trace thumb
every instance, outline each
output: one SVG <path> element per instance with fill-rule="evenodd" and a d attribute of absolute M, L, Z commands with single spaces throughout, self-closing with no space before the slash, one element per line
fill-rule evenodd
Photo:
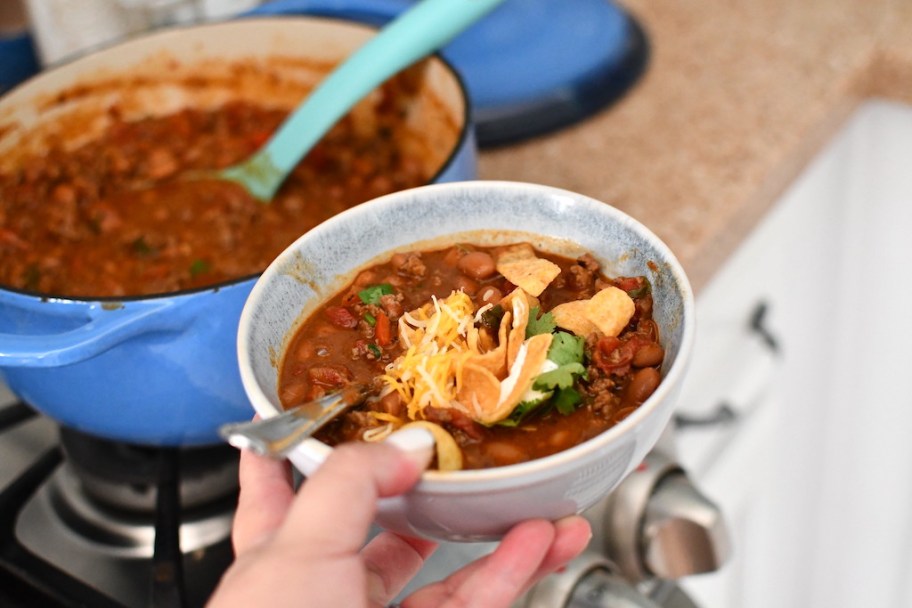
<path fill-rule="evenodd" d="M 305 483 L 295 499 L 279 535 L 301 547 L 309 547 L 326 554 L 353 554 L 359 551 L 376 513 L 378 499 L 403 494 L 414 486 L 429 461 L 433 444 L 429 434 L 419 428 L 417 433 L 406 431 L 395 433 L 384 443 L 370 444 L 354 442 L 336 447 L 324 463 Z M 404 444 L 408 451 L 392 446 L 397 443 Z"/>

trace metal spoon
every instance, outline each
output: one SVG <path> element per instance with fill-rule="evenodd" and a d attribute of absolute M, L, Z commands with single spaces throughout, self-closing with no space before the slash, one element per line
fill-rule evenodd
<path fill-rule="evenodd" d="M 345 410 L 361 403 L 365 400 L 367 393 L 366 387 L 359 385 L 351 385 L 338 392 L 330 394 L 320 399 L 289 409 L 278 415 L 266 419 L 223 425 L 219 430 L 220 435 L 231 445 L 240 449 L 247 449 L 259 454 L 279 459 L 284 457 L 297 445 L 311 436 L 336 416 Z"/>
<path fill-rule="evenodd" d="M 297 163 L 348 110 L 366 95 L 391 76 L 441 47 L 505 0 L 422 0 L 394 20 L 332 72 L 286 120 L 263 147 L 247 160 L 215 173 L 215 177 L 240 183 L 254 198 L 268 202 Z"/>

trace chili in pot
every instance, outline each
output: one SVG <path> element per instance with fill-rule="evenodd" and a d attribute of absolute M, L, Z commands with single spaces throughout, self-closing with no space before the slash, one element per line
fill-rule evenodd
<path fill-rule="evenodd" d="M 261 204 L 236 184 L 217 180 L 185 179 L 188 172 L 225 168 L 249 156 L 266 141 L 284 118 L 286 111 L 261 107 L 245 102 L 233 102 L 213 110 L 187 109 L 173 114 L 134 121 L 120 120 L 116 106 L 109 111 L 113 122 L 101 137 L 70 150 L 59 144 L 19 162 L 17 170 L 0 170 L 0 285 L 27 291 L 77 297 L 150 295 L 200 287 L 260 273 L 272 259 L 299 236 L 326 219 L 354 205 L 391 192 L 427 183 L 432 176 L 405 140 L 407 133 L 402 127 L 404 80 L 392 80 L 381 88 L 381 100 L 369 117 L 348 115 L 299 163 L 270 204 Z"/>

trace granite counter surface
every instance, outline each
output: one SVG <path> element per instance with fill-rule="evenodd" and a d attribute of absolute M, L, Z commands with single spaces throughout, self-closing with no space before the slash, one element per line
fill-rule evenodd
<path fill-rule="evenodd" d="M 481 153 L 479 174 L 482 179 L 505 179 L 541 183 L 573 190 L 613 204 L 649 226 L 674 249 L 698 291 L 863 98 L 878 96 L 912 102 L 912 0 L 787 0 L 737 1 L 627 0 L 622 3 L 648 32 L 651 50 L 650 64 L 641 80 L 623 99 L 591 118 L 556 133 Z"/>

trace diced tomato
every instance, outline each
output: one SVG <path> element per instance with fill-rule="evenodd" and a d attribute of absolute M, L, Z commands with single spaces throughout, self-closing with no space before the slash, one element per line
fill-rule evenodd
<path fill-rule="evenodd" d="M 385 312 L 379 312 L 376 317 L 375 336 L 377 344 L 382 347 L 388 345 L 391 341 L 391 331 L 389 318 Z"/>
<path fill-rule="evenodd" d="M 345 367 L 338 365 L 328 365 L 324 366 L 316 366 L 312 367 L 308 370 L 308 374 L 312 382 L 315 384 L 327 387 L 340 387 L 348 383 L 352 376 L 351 372 Z"/>
<path fill-rule="evenodd" d="M 593 359 L 596 365 L 606 373 L 613 373 L 619 375 L 624 375 L 628 370 L 637 346 L 628 341 L 622 341 L 616 337 L 610 336 L 604 336 L 598 342 L 593 354 Z"/>
<path fill-rule="evenodd" d="M 22 250 L 31 249 L 28 243 L 20 238 L 15 232 L 6 229 L 0 228 L 0 245 L 7 245 L 14 248 Z"/>
<path fill-rule="evenodd" d="M 325 313 L 329 321 L 334 325 L 341 328 L 353 329 L 358 327 L 358 319 L 346 308 L 338 306 L 330 306 L 325 309 Z"/>
<path fill-rule="evenodd" d="M 642 286 L 641 278 L 637 277 L 620 277 L 613 280 L 616 287 L 626 292 L 634 291 Z"/>

